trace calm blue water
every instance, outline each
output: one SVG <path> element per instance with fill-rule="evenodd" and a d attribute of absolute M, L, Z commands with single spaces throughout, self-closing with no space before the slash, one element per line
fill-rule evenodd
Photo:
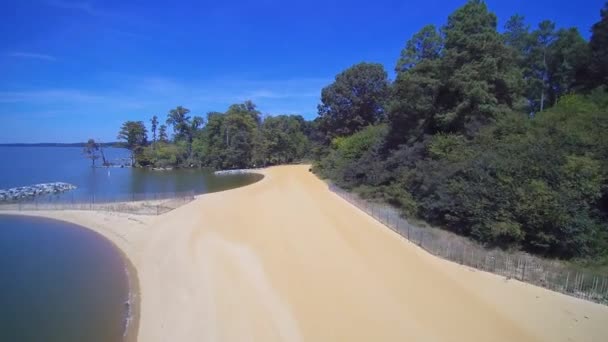
<path fill-rule="evenodd" d="M 85 341 L 114 342 L 123 340 L 124 322 L 127 310 L 125 302 L 128 298 L 128 280 L 121 255 L 109 241 L 84 228 L 58 221 L 36 218 L 0 215 L 0 341 L 37 342 L 78 342 Z"/>
<path fill-rule="evenodd" d="M 202 169 L 193 169 L 162 171 L 154 171 L 145 169 L 123 168 L 92 168 L 90 161 L 83 156 L 81 148 L 61 147 L 0 147 L 0 189 L 50 182 L 67 182 L 75 185 L 79 188 L 62 196 L 78 199 L 87 199 L 94 195 L 97 199 L 110 198 L 118 198 L 132 194 L 149 193 L 162 193 L 181 192 L 193 190 L 197 194 L 219 191 L 233 188 L 249 184 L 259 180 L 260 176 L 248 174 L 215 176 L 210 170 Z M 129 150 L 115 148 L 105 148 L 104 152 L 109 160 L 115 160 L 129 156 Z"/>

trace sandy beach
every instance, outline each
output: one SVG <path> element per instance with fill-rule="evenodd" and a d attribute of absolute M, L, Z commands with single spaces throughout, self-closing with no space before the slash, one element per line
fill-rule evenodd
<path fill-rule="evenodd" d="M 139 284 L 140 311 L 137 335 L 139 341 L 491 341 L 606 341 L 608 337 L 608 307 L 559 294 L 513 280 L 461 266 L 432 256 L 402 238 L 335 194 L 304 165 L 275 167 L 261 171 L 266 177 L 259 182 L 242 188 L 200 196 L 195 200 L 171 212 L 156 217 L 92 211 L 40 211 L 20 213 L 60 219 L 87 227 L 107 237 L 128 257 L 137 273 Z"/>

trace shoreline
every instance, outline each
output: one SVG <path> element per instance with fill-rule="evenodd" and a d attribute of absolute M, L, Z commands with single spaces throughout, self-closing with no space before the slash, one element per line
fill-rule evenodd
<path fill-rule="evenodd" d="M 608 307 L 564 295 L 489 273 L 476 271 L 434 256 L 405 241 L 385 226 L 328 190 L 327 185 L 308 171 L 308 165 L 272 167 L 261 171 L 263 179 L 255 183 L 226 191 L 196 196 L 195 200 L 166 214 L 151 217 L 109 212 L 64 211 L 15 212 L 15 214 L 53 218 L 73 223 L 98 232 L 116 245 L 133 267 L 129 288 L 138 288 L 133 293 L 132 315 L 137 318 L 129 324 L 128 341 L 211 341 L 248 339 L 253 341 L 404 340 L 580 341 L 599 340 L 608 334 Z"/>
<path fill-rule="evenodd" d="M 125 253 L 117 246 L 114 247 L 121 253 L 125 265 L 125 271 L 127 278 L 129 290 L 126 302 L 128 306 L 127 314 L 124 318 L 124 323 L 123 342 L 137 342 L 140 316 L 140 306 L 141 294 L 139 286 L 139 281 L 136 268 Z M 115 243 L 109 241 L 113 244 Z"/>

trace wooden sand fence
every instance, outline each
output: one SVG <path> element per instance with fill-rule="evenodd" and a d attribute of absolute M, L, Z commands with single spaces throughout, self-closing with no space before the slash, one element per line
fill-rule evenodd
<path fill-rule="evenodd" d="M 143 215 L 160 215 L 170 211 L 194 200 L 195 196 L 193 191 L 185 192 L 147 193 L 134 193 L 120 194 L 108 196 L 77 196 L 67 193 L 56 195 L 43 196 L 25 200 L 8 203 L 0 203 L 0 211 L 25 211 L 48 210 L 85 210 L 129 213 Z"/>
<path fill-rule="evenodd" d="M 334 185 L 330 185 L 330 190 L 368 214 L 409 241 L 419 246 L 433 255 L 470 267 L 504 276 L 508 279 L 515 279 L 569 295 L 603 304 L 608 304 L 608 276 L 572 268 L 557 260 L 548 260 L 522 252 L 513 252 L 496 249 L 490 250 L 468 239 L 445 230 L 428 227 L 419 227 L 411 223 L 399 213 L 398 209 L 386 204 L 371 202 Z"/>

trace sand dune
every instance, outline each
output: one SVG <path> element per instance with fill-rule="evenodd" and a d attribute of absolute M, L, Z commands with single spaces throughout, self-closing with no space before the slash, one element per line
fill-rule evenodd
<path fill-rule="evenodd" d="M 205 195 L 178 209 L 158 217 L 146 217 L 96 212 L 36 212 L 32 214 L 62 219 L 86 226 L 108 237 L 122 249 L 137 269 L 140 284 L 141 308 L 138 341 L 474 341 L 608 341 L 608 307 L 584 301 L 438 259 L 420 250 L 328 190 L 326 185 L 309 172 L 307 166 L 283 166 L 264 170 L 266 177 L 260 182 L 240 189 Z"/>

